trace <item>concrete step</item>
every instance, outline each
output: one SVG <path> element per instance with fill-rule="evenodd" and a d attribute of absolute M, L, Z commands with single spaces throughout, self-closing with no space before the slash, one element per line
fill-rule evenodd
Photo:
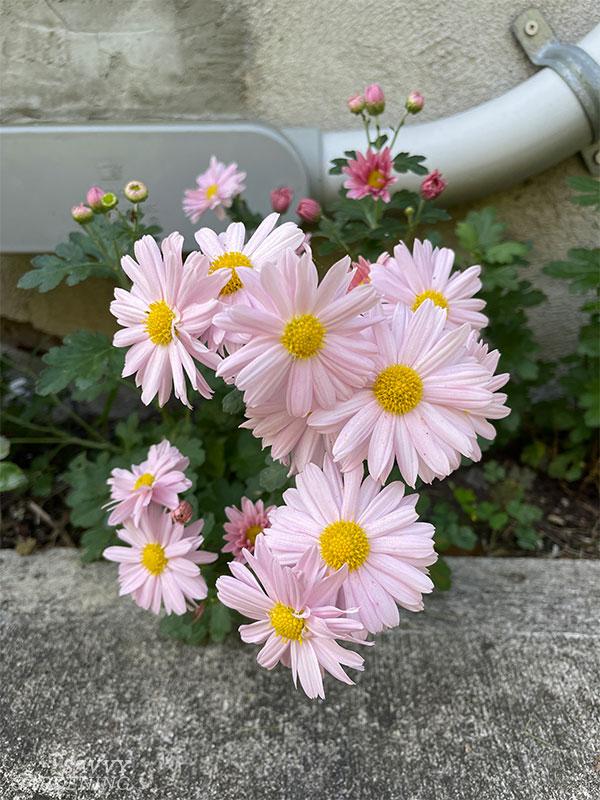
<path fill-rule="evenodd" d="M 600 796 L 600 716 L 598 707 L 600 562 L 453 558 L 454 589 L 426 599 L 426 611 L 419 615 L 403 614 L 400 627 L 377 638 L 377 645 L 366 652 L 366 670 L 353 688 L 326 681 L 327 701 L 313 703 L 294 690 L 288 670 L 265 671 L 254 664 L 256 649 L 232 638 L 224 644 L 195 649 L 159 637 L 156 619 L 117 595 L 116 568 L 104 563 L 81 567 L 76 551 L 55 550 L 23 559 L 10 551 L 0 551 L 0 687 L 0 783 L 4 800 L 79 798 L 135 800 L 477 800 L 597 800 Z"/>

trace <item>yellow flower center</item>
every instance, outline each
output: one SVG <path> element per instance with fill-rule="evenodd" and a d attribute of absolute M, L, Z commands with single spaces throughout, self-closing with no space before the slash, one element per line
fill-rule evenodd
<path fill-rule="evenodd" d="M 260 525 L 254 525 L 248 527 L 245 532 L 246 539 L 254 546 L 256 538 L 260 532 L 261 533 L 263 529 Z"/>
<path fill-rule="evenodd" d="M 365 561 L 370 551 L 370 544 L 365 532 L 361 526 L 352 521 L 341 520 L 332 523 L 325 527 L 320 536 L 319 543 L 322 558 L 331 569 L 337 570 L 347 563 L 350 572 L 358 569 Z"/>
<path fill-rule="evenodd" d="M 379 170 L 374 170 L 369 173 L 367 181 L 368 185 L 373 188 L 380 189 L 385 185 L 386 179 L 385 175 Z"/>
<path fill-rule="evenodd" d="M 432 300 L 435 305 L 446 310 L 448 307 L 448 301 L 442 293 L 432 289 L 428 289 L 416 296 L 412 306 L 412 311 L 416 311 L 423 302 L 428 299 Z"/>
<path fill-rule="evenodd" d="M 163 572 L 168 562 L 168 558 L 166 557 L 164 548 L 159 543 L 151 543 L 146 544 L 142 552 L 141 563 L 152 575 L 158 576 Z"/>
<path fill-rule="evenodd" d="M 384 369 L 377 377 L 373 386 L 373 391 L 377 400 L 384 410 L 393 414 L 406 414 L 417 406 L 422 399 L 423 391 L 423 383 L 416 371 L 406 365 L 396 364 Z"/>
<path fill-rule="evenodd" d="M 286 325 L 280 341 L 290 354 L 296 358 L 305 359 L 313 357 L 322 347 L 326 329 L 317 317 L 310 314 L 305 314 L 293 317 Z"/>
<path fill-rule="evenodd" d="M 150 473 L 144 473 L 139 476 L 135 482 L 133 487 L 134 491 L 144 486 L 152 486 L 155 480 L 154 476 Z"/>
<path fill-rule="evenodd" d="M 205 191 L 205 195 L 207 199 L 211 199 L 214 197 L 218 190 L 218 188 L 217 184 L 213 183 L 207 187 Z"/>
<path fill-rule="evenodd" d="M 222 295 L 231 295 L 243 288 L 243 284 L 236 271 L 236 267 L 251 267 L 253 266 L 249 258 L 244 254 L 238 251 L 230 251 L 223 254 L 212 261 L 209 267 L 209 275 L 217 270 L 227 268 L 231 270 L 231 277 L 227 284 L 223 287 L 220 293 Z"/>
<path fill-rule="evenodd" d="M 276 634 L 284 639 L 293 640 L 301 642 L 305 624 L 305 619 L 296 617 L 294 609 L 279 602 L 274 606 L 269 613 L 270 620 Z"/>
<path fill-rule="evenodd" d="M 160 300 L 150 304 L 146 319 L 145 328 L 152 343 L 156 345 L 167 345 L 173 340 L 173 321 L 176 315 L 174 311 L 170 308 L 164 300 Z"/>

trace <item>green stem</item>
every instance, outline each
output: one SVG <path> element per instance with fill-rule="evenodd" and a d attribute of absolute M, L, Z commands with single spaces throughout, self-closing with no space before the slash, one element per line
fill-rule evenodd
<path fill-rule="evenodd" d="M 60 444 L 64 445 L 71 444 L 93 449 L 108 450 L 112 452 L 118 452 L 119 449 L 107 443 L 105 444 L 75 437 L 65 437 L 59 438 L 43 437 L 39 438 L 35 437 L 11 437 L 10 442 L 17 444 Z"/>
<path fill-rule="evenodd" d="M 115 386 L 108 394 L 106 398 L 102 412 L 98 424 L 98 428 L 104 429 L 107 423 L 111 409 L 117 394 L 118 386 Z"/>
<path fill-rule="evenodd" d="M 367 140 L 367 147 L 370 148 L 371 144 L 370 132 L 369 119 L 362 111 L 361 116 L 362 118 L 366 136 Z"/>
<path fill-rule="evenodd" d="M 394 134 L 390 144 L 389 146 L 391 152 L 394 146 L 400 130 L 403 126 L 408 116 L 408 112 L 405 112 L 401 118 L 397 126 L 394 130 Z"/>
<path fill-rule="evenodd" d="M 67 436 L 59 429 L 52 426 L 44 426 L 21 419 L 5 411 L 3 415 L 6 420 L 25 428 L 43 433 L 49 433 L 55 435 L 50 441 L 56 443 L 77 443 L 83 446 L 101 449 L 108 449 L 117 452 L 118 448 L 105 441 L 96 442 L 78 437 Z M 25 443 L 25 440 L 11 438 L 11 441 Z M 36 438 L 31 441 L 38 441 Z"/>

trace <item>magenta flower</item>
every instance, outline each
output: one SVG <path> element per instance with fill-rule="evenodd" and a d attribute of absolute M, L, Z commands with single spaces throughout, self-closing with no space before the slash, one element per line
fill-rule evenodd
<path fill-rule="evenodd" d="M 224 526 L 225 532 L 224 539 L 226 543 L 221 550 L 225 553 L 232 553 L 236 561 L 245 561 L 242 552 L 244 548 L 253 554 L 256 539 L 258 534 L 263 532 L 270 524 L 268 515 L 276 507 L 272 506 L 265 509 L 263 501 L 259 500 L 255 503 L 246 497 L 241 497 L 241 510 L 234 506 L 226 507 L 225 511 L 228 521 Z"/>
<path fill-rule="evenodd" d="M 288 413 L 295 417 L 304 417 L 316 407 L 328 408 L 364 384 L 372 368 L 372 358 L 376 351 L 374 343 L 362 335 L 372 322 L 362 315 L 376 304 L 377 297 L 371 286 L 362 286 L 346 294 L 351 275 L 348 271 L 349 258 L 343 259 L 331 267 L 318 287 L 318 270 L 308 255 L 298 256 L 289 249 L 278 263 L 265 265 L 258 276 L 254 277 L 251 293 L 257 307 L 232 306 L 215 317 L 215 324 L 234 334 L 249 335 L 249 341 L 220 364 L 216 373 L 227 381 L 233 379 L 237 387 L 244 392 L 246 405 L 257 406 L 278 397 L 285 398 Z"/>
<path fill-rule="evenodd" d="M 331 451 L 332 438 L 322 434 L 307 424 L 308 417 L 295 417 L 289 414 L 284 399 L 263 402 L 259 405 L 246 407 L 245 414 L 247 418 L 239 427 L 251 430 L 254 436 L 261 439 L 263 448 L 270 447 L 272 458 L 289 467 L 289 475 L 295 474 L 301 470 L 310 462 L 322 464 L 325 453 Z"/>
<path fill-rule="evenodd" d="M 419 495 L 404 496 L 404 485 L 396 481 L 382 489 L 369 475 L 364 481 L 362 464 L 344 475 L 327 457 L 322 470 L 310 463 L 296 479 L 296 488 L 288 489 L 283 496 L 284 504 L 271 514 L 271 526 L 266 533 L 266 540 L 273 553 L 286 565 L 299 564 L 307 552 L 318 551 L 323 568 L 330 573 L 346 568 L 337 603 L 341 607 L 358 609 L 358 617 L 368 632 L 374 633 L 399 624 L 398 604 L 411 611 L 423 610 L 422 594 L 431 592 L 434 587 L 426 569 L 438 559 L 433 546 L 434 526 L 419 521 L 415 506 Z"/>
<path fill-rule="evenodd" d="M 420 191 L 423 198 L 427 200 L 433 200 L 440 196 L 447 186 L 447 182 L 443 177 L 439 170 L 434 170 L 424 178 L 421 184 Z"/>
<path fill-rule="evenodd" d="M 419 92 L 413 89 L 409 94 L 406 101 L 405 107 L 408 112 L 412 114 L 416 114 L 420 112 L 423 108 L 425 103 L 425 97 Z"/>
<path fill-rule="evenodd" d="M 198 253 L 193 253 L 182 263 L 183 236 L 174 232 L 161 243 L 162 252 L 151 236 L 145 236 L 133 245 L 137 261 L 129 256 L 122 257 L 121 266 L 133 283 L 130 291 L 116 288 L 110 310 L 124 328 L 115 334 L 113 344 L 117 347 L 128 347 L 123 374 L 123 378 L 135 373 L 136 385 L 142 387 L 142 402 L 148 405 L 157 394 L 161 407 L 168 401 L 174 386 L 175 396 L 189 408 L 184 373 L 188 377 L 192 388 L 208 399 L 213 391 L 195 366 L 193 358 L 214 370 L 221 358 L 205 346 L 199 339 L 210 326 L 218 304 L 216 298 L 226 279 L 224 275 L 208 275 L 209 261 Z"/>
<path fill-rule="evenodd" d="M 488 324 L 488 318 L 481 312 L 485 307 L 485 301 L 475 297 L 481 286 L 480 275 L 481 267 L 476 265 L 453 273 L 454 252 L 447 248 L 434 248 L 430 242 L 415 240 L 412 254 L 402 241 L 394 249 L 394 256 L 383 264 L 377 263 L 372 265 L 371 272 L 372 283 L 384 302 L 384 307 L 391 314 L 396 305 L 400 303 L 415 311 L 427 298 L 446 312 L 446 328 L 451 329 L 466 323 L 478 331 Z"/>
<path fill-rule="evenodd" d="M 365 106 L 365 99 L 360 93 L 356 93 L 350 97 L 347 102 L 347 106 L 351 113 L 356 114 L 360 114 L 364 110 Z"/>
<path fill-rule="evenodd" d="M 362 629 L 362 623 L 345 615 L 351 612 L 335 607 L 336 597 L 346 575 L 346 567 L 328 576 L 314 547 L 299 562 L 296 570 L 281 565 L 268 549 L 263 535 L 258 535 L 253 556 L 248 550 L 243 551 L 249 566 L 233 561 L 228 565 L 233 577 L 223 575 L 217 579 L 218 598 L 225 605 L 256 621 L 239 627 L 241 639 L 247 643 L 265 643 L 257 656 L 258 663 L 270 671 L 280 662 L 291 669 L 295 687 L 298 679 L 308 698 L 324 697 L 323 675 L 326 671 L 339 681 L 353 685 L 343 666 L 363 671 L 363 658 L 359 654 L 341 647 L 336 640 L 360 642 L 353 637 Z"/>
<path fill-rule="evenodd" d="M 128 519 L 116 534 L 130 547 L 112 546 L 105 549 L 102 555 L 107 559 L 119 563 L 120 596 L 131 594 L 135 604 L 158 615 L 162 603 L 167 614 L 183 614 L 187 611 L 186 601 L 201 600 L 207 596 L 207 586 L 198 565 L 210 563 L 216 560 L 217 554 L 198 551 L 204 539 L 200 534 L 204 523 L 200 520 L 184 529 L 183 525 L 173 522 L 169 514 L 156 505 L 152 505 L 143 511 L 138 526 Z"/>
<path fill-rule="evenodd" d="M 98 186 L 93 186 L 88 189 L 86 196 L 86 201 L 87 205 L 95 211 L 100 211 L 102 208 L 102 199 L 105 194 L 105 190 Z"/>
<path fill-rule="evenodd" d="M 108 525 L 116 525 L 131 517 L 137 526 L 143 511 L 152 502 L 171 510 L 175 509 L 179 504 L 178 494 L 187 491 L 193 483 L 185 477 L 184 470 L 189 466 L 189 459 L 167 441 L 163 440 L 160 444 L 151 446 L 146 460 L 137 465 L 132 465 L 131 470 L 117 468 L 112 470 L 111 475 L 107 482 L 111 489 L 112 502 L 108 504 L 112 509 L 108 521 Z"/>
<path fill-rule="evenodd" d="M 357 153 L 357 158 L 348 160 L 347 166 L 343 167 L 342 171 L 348 176 L 343 185 L 348 191 L 348 199 L 360 199 L 369 195 L 376 199 L 380 199 L 389 204 L 391 197 L 388 188 L 398 180 L 392 173 L 392 159 L 390 149 L 386 147 L 379 152 L 375 152 L 370 149 L 365 154 Z"/>
<path fill-rule="evenodd" d="M 238 166 L 235 162 L 228 165 L 218 161 L 214 155 L 210 158 L 209 168 L 196 178 L 198 188 L 185 190 L 183 202 L 184 213 L 189 217 L 192 223 L 196 223 L 207 210 L 214 210 L 218 218 L 223 219 L 225 215 L 224 209 L 230 207 L 234 197 L 244 191 L 245 187 L 244 181 L 247 174 L 238 170 Z"/>
<path fill-rule="evenodd" d="M 484 429 L 481 419 L 498 418 L 498 402 L 491 387 L 490 374 L 465 347 L 471 329 L 467 324 L 445 332 L 446 314 L 428 299 L 413 313 L 403 305 L 397 305 L 390 323 L 375 324 L 373 331 L 378 347 L 379 355 L 372 379 L 350 399 L 329 410 L 314 411 L 307 423 L 324 433 L 338 434 L 333 447 L 333 457 L 348 472 L 367 459 L 369 472 L 376 481 L 385 482 L 396 460 L 404 481 L 414 487 L 417 476 L 427 483 L 447 476 L 460 465 L 461 454 L 476 461 L 480 456 L 476 435 L 483 430 L 485 438 L 494 438 L 495 432 L 492 425 Z M 509 413 L 502 396 L 502 417 Z"/>

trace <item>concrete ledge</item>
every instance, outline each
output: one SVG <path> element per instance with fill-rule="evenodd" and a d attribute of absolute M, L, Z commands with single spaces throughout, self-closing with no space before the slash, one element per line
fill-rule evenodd
<path fill-rule="evenodd" d="M 366 655 L 367 668 L 354 689 L 328 682 L 326 703 L 312 703 L 294 691 L 288 671 L 265 672 L 254 665 L 255 650 L 232 640 L 224 645 L 195 650 L 160 638 L 154 618 L 117 596 L 116 569 L 105 563 L 82 568 L 74 551 L 56 550 L 24 559 L 7 550 L 0 553 L 1 619 L 0 783 L 4 800 L 71 798 L 153 800 L 466 800 L 594 800 L 600 796 L 600 716 L 598 712 L 598 671 L 600 562 L 529 560 L 454 559 L 455 590 L 429 598 L 424 615 L 404 614 L 401 627 L 381 637 Z"/>

